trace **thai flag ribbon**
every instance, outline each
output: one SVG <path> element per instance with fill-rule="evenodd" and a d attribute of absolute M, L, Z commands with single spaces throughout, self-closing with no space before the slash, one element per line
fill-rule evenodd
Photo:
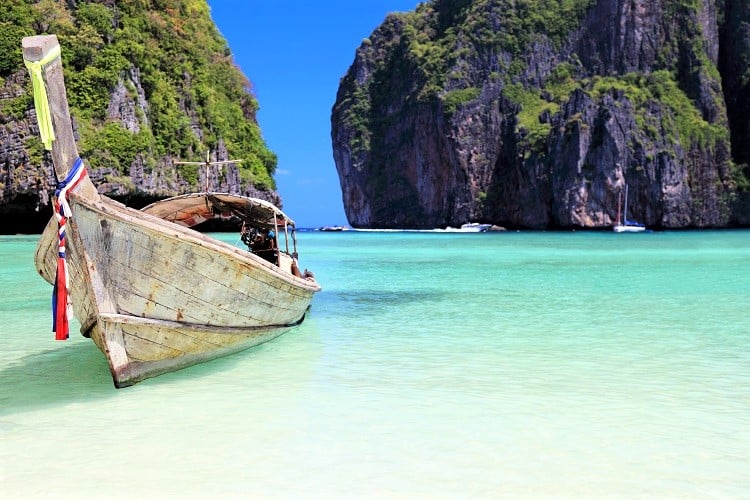
<path fill-rule="evenodd" d="M 53 322 L 53 330 L 56 340 L 66 340 L 69 336 L 69 320 L 71 305 L 69 294 L 69 282 L 66 255 L 66 225 L 72 214 L 68 199 L 68 193 L 76 188 L 87 175 L 86 169 L 81 159 L 77 158 L 72 168 L 62 182 L 58 183 L 55 193 L 54 210 L 55 216 L 58 222 L 58 252 L 57 267 L 52 300 Z"/>

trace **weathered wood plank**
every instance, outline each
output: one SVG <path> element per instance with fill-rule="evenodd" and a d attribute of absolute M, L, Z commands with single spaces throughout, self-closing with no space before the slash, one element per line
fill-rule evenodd
<path fill-rule="evenodd" d="M 108 224 L 110 233 L 118 232 L 116 236 L 109 236 L 109 245 L 102 245 L 102 255 L 112 255 L 100 263 L 102 275 L 107 277 L 106 282 L 118 283 L 118 289 L 111 292 L 119 297 L 118 304 L 129 309 L 122 301 L 122 297 L 139 296 L 148 303 L 160 289 L 170 288 L 173 293 L 162 297 L 170 302 L 151 304 L 156 308 L 164 306 L 174 311 L 162 319 L 175 319 L 176 309 L 182 309 L 183 316 L 190 312 L 184 306 L 189 303 L 204 305 L 198 309 L 210 309 L 205 314 L 224 315 L 226 319 L 236 316 L 254 318 L 252 311 L 246 311 L 247 302 L 237 302 L 235 298 L 244 294 L 253 298 L 253 305 L 274 315 L 283 316 L 286 309 L 295 318 L 306 306 L 298 302 L 309 302 L 310 292 L 292 287 L 287 281 L 268 277 L 268 273 L 257 266 L 233 261 L 235 272 L 225 272 L 230 266 L 224 261 L 218 260 L 217 254 L 201 247 L 191 249 L 189 245 L 169 246 L 165 237 L 149 246 L 138 233 L 131 235 L 127 233 L 127 227 L 120 227 L 115 221 Z M 94 234 L 87 238 L 92 245 L 101 237 Z M 216 280 L 217 276 L 237 278 L 226 282 Z M 256 293 L 259 286 L 265 287 L 262 296 Z M 290 295 L 300 300 L 290 300 Z M 184 259 L 181 254 L 190 254 Z M 192 319 L 200 321 L 200 316 Z"/>

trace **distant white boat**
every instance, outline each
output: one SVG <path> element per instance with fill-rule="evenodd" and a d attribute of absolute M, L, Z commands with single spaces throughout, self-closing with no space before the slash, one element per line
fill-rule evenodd
<path fill-rule="evenodd" d="M 614 232 L 619 233 L 629 232 L 627 233 L 643 232 L 646 230 L 645 225 L 637 222 L 628 220 L 627 216 L 628 210 L 628 186 L 626 183 L 625 190 L 625 194 L 624 209 L 621 214 L 620 208 L 622 207 L 621 192 L 618 198 L 618 207 L 617 222 L 613 228 Z"/>
<path fill-rule="evenodd" d="M 485 232 L 489 230 L 492 226 L 491 224 L 471 223 L 466 223 L 461 226 L 461 231 L 466 232 Z"/>
<path fill-rule="evenodd" d="M 466 223 L 457 228 L 449 226 L 444 229 L 439 229 L 435 231 L 454 232 L 469 232 L 473 233 L 478 232 L 485 232 L 489 230 L 492 226 L 491 224 L 471 223 Z"/>

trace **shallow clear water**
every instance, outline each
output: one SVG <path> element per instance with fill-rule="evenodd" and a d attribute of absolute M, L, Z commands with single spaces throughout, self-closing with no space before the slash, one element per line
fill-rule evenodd
<path fill-rule="evenodd" d="M 121 498 L 177 496 L 291 498 L 310 497 L 491 498 L 589 497 L 750 498 L 750 231 L 708 231 L 616 235 L 612 233 L 300 233 L 301 264 L 313 270 L 325 290 L 316 296 L 308 320 L 292 332 L 257 348 L 118 390 L 113 388 L 106 362 L 92 342 L 75 334 L 68 343 L 55 342 L 50 331 L 50 287 L 35 274 L 32 261 L 37 237 L 0 237 L 0 491 L 14 498 L 43 496 Z M 220 235 L 233 244 L 235 235 Z"/>

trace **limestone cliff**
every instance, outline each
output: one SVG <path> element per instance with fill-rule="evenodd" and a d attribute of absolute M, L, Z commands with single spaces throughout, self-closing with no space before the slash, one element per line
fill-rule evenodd
<path fill-rule="evenodd" d="M 354 62 L 341 82 L 332 113 L 333 148 L 349 223 L 356 227 L 399 227 L 430 228 L 479 221 L 520 228 L 601 228 L 613 225 L 625 183 L 629 185 L 629 216 L 655 228 L 722 227 L 750 224 L 748 193 L 750 117 L 750 25 L 746 0 L 573 0 L 566 2 L 538 0 L 435 0 L 421 4 L 415 12 L 390 15 L 357 50 Z"/>
<path fill-rule="evenodd" d="M 249 90 L 250 84 L 233 62 L 228 46 L 212 22 L 206 0 L 172 0 L 125 2 L 7 0 L 0 12 L 0 233 L 39 232 L 51 215 L 50 198 L 56 184 L 50 159 L 40 145 L 28 74 L 20 52 L 22 36 L 55 32 L 61 44 L 67 92 L 80 154 L 99 191 L 137 208 L 162 197 L 198 190 L 208 185 L 209 189 L 259 197 L 280 204 L 272 176 L 276 166 L 276 158 L 263 141 L 256 118 L 258 104 Z M 202 167 L 174 164 L 175 160 L 204 161 L 209 149 L 212 161 L 239 159 L 241 163 L 207 171 Z"/>

